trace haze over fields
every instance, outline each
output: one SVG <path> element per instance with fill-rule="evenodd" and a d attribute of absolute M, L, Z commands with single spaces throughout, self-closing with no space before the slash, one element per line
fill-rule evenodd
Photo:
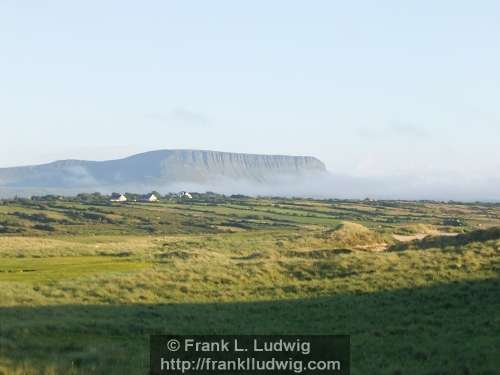
<path fill-rule="evenodd" d="M 114 191 L 143 193 L 155 190 L 165 193 L 186 190 L 201 192 L 212 191 L 220 193 L 233 194 L 317 197 L 330 198 L 362 198 L 366 197 L 383 198 L 461 200 L 494 200 L 499 198 L 493 183 L 489 195 L 471 194 L 467 185 L 457 186 L 440 186 L 434 182 L 419 180 L 417 175 L 414 180 L 393 178 L 357 178 L 328 171 L 324 163 L 317 158 L 310 156 L 265 155 L 232 153 L 202 150 L 157 150 L 134 155 L 121 159 L 102 161 L 62 160 L 40 165 L 5 168 L 0 168 L 0 197 L 26 196 L 48 194 L 74 195 L 83 192 L 93 192 L 110 193 Z"/>

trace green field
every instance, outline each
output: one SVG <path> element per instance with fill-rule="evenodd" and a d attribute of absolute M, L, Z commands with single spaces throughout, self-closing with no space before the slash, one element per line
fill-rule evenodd
<path fill-rule="evenodd" d="M 500 205 L 393 201 L 357 201 L 232 197 L 204 193 L 189 201 L 172 198 L 156 203 L 112 204 L 101 198 L 11 200 L 0 203 L 0 374 L 147 374 L 149 365 L 148 340 L 150 334 L 218 334 L 351 334 L 353 375 L 500 375 Z"/>

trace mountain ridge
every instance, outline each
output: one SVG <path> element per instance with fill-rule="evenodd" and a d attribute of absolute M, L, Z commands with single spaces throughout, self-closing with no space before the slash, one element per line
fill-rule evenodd
<path fill-rule="evenodd" d="M 217 181 L 226 180 L 263 184 L 273 184 L 282 177 L 294 179 L 302 179 L 310 175 L 326 173 L 326 166 L 317 158 L 310 156 L 295 156 L 237 153 L 203 150 L 176 149 L 172 150 L 158 150 L 145 152 L 118 159 L 98 161 L 74 159 L 59 160 L 44 164 L 16 167 L 0 168 L 0 187 L 8 188 L 51 189 L 83 189 L 92 188 L 98 191 L 121 185 L 125 187 L 139 186 L 156 188 L 177 183 L 193 183 L 200 184 L 209 183 L 217 185 Z"/>

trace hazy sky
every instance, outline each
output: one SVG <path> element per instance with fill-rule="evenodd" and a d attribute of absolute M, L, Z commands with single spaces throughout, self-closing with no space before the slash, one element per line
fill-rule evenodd
<path fill-rule="evenodd" d="M 94 1 L 0 0 L 0 166 L 28 164 L 63 158 L 105 159 L 153 149 L 168 148 L 196 148 L 242 152 L 317 155 L 333 172 L 361 176 L 402 176 L 412 174 L 426 178 L 474 184 L 497 178 L 500 167 L 500 1 L 216 1 Z"/>

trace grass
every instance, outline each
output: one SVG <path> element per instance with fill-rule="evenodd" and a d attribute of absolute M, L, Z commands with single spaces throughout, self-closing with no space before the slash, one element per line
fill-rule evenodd
<path fill-rule="evenodd" d="M 0 222 L 6 222 L 7 232 L 0 236 L 0 374 L 146 374 L 148 365 L 148 335 L 155 333 L 195 334 L 228 333 L 350 334 L 352 338 L 352 374 L 425 375 L 494 375 L 500 367 L 500 242 L 497 228 L 499 206 L 404 202 L 329 201 L 238 198 L 219 198 L 216 204 L 198 199 L 188 204 L 177 202 L 104 206 L 71 201 L 45 202 L 8 202 L 0 206 Z M 464 234 L 456 237 L 434 237 L 405 244 L 397 243 L 392 234 L 425 231 L 453 232 L 458 229 L 441 224 L 451 213 L 465 221 Z M 43 231 L 33 227 L 48 218 L 53 231 Z M 77 211 L 104 214 L 108 219 L 95 215 L 66 214 Z"/>
<path fill-rule="evenodd" d="M 147 267 L 147 263 L 134 261 L 129 261 L 106 256 L 91 257 L 87 256 L 79 257 L 56 257 L 20 259 L 20 258 L 3 259 L 0 265 L 0 282 L 21 282 L 32 283 L 57 281 L 65 279 L 71 279 L 90 275 L 103 273 L 110 274 L 135 270 Z"/>
<path fill-rule="evenodd" d="M 403 289 L 356 294 L 345 293 L 326 298 L 283 300 L 261 302 L 146 304 L 106 305 L 63 305 L 31 308 L 23 307 L 1 308 L 1 313 L 8 328 L 3 330 L 3 348 L 17 354 L 29 352 L 30 357 L 21 356 L 15 366 L 29 374 L 32 369 L 54 369 L 54 363 L 60 364 L 58 370 L 70 374 L 95 372 L 105 374 L 144 373 L 148 364 L 147 335 L 154 333 L 210 334 L 215 333 L 291 333 L 321 334 L 330 333 L 348 333 L 352 335 L 352 352 L 353 374 L 462 374 L 493 375 L 497 373 L 499 340 L 497 328 L 500 323 L 498 317 L 499 304 L 497 293 L 500 284 L 497 279 L 444 284 L 437 284 L 430 287 Z M 10 368 L 16 368 L 10 363 L 5 363 Z"/>

